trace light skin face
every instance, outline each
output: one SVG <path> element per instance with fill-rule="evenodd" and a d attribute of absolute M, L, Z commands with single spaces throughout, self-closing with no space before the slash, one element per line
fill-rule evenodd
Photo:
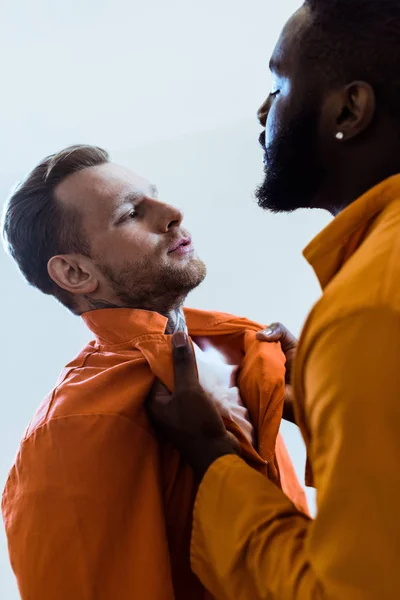
<path fill-rule="evenodd" d="M 314 207 L 328 209 L 334 216 L 367 190 L 387 177 L 399 171 L 400 163 L 398 159 L 398 125 L 377 104 L 373 85 L 365 81 L 344 79 L 339 64 L 335 76 L 325 77 L 322 57 L 320 65 L 315 57 L 311 63 L 303 54 L 304 42 L 313 26 L 312 14 L 308 7 L 302 7 L 292 17 L 283 30 L 272 57 L 270 64 L 273 77 L 273 90 L 259 110 L 259 120 L 264 130 L 259 140 L 265 151 L 266 178 L 256 193 L 260 206 L 277 212 Z M 343 135 L 340 139 L 336 137 L 338 133 Z"/>
<path fill-rule="evenodd" d="M 180 308 L 187 294 L 205 278 L 205 266 L 195 253 L 188 233 L 182 226 L 183 215 L 179 210 L 160 201 L 155 187 L 126 168 L 110 162 L 94 167 L 86 168 L 66 178 L 55 190 L 56 197 L 66 209 L 78 211 L 84 232 L 90 244 L 90 256 L 75 254 L 54 256 L 49 262 L 48 270 L 51 277 L 59 286 L 74 295 L 80 313 L 95 309 L 118 307 L 130 307 L 156 311 L 168 316 Z"/>

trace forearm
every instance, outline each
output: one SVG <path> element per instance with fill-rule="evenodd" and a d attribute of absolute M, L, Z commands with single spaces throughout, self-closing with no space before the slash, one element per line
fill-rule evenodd
<path fill-rule="evenodd" d="M 240 458 L 228 456 L 220 459 L 213 464 L 205 475 L 195 505 L 191 553 L 193 569 L 202 582 L 218 600 L 266 600 L 275 597 L 281 600 L 321 600 L 326 599 L 310 565 L 305 543 L 311 520 L 294 506 L 281 490 L 248 466 Z"/>

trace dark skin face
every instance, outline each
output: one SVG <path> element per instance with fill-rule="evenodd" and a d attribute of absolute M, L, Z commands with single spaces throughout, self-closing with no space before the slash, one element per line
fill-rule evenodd
<path fill-rule="evenodd" d="M 398 124 L 377 105 L 373 86 L 364 81 L 329 80 L 327 76 L 303 55 L 302 49 L 313 24 L 311 12 L 307 7 L 303 7 L 292 16 L 284 28 L 271 59 L 271 69 L 273 77 L 273 90 L 259 110 L 259 120 L 265 131 L 261 134 L 260 143 L 266 150 L 266 177 L 257 194 L 260 206 L 277 212 L 316 207 L 326 209 L 335 215 L 369 189 L 389 176 L 400 171 Z"/>
<path fill-rule="evenodd" d="M 398 123 L 384 112 L 377 104 L 372 85 L 364 81 L 346 81 L 328 85 L 317 72 L 301 60 L 301 43 L 312 22 L 309 10 L 303 7 L 294 15 L 285 28 L 274 52 L 271 65 L 275 79 L 273 92 L 260 109 L 259 117 L 266 134 L 260 139 L 267 148 L 269 171 L 258 195 L 260 206 L 277 211 L 284 211 L 313 206 L 326 209 L 335 215 L 374 185 L 400 170 L 400 149 Z M 193 352 L 186 337 L 178 334 L 174 337 L 175 391 L 166 402 L 153 396 L 148 399 L 147 409 L 156 426 L 173 442 L 200 478 L 205 474 L 211 464 L 223 455 L 237 453 L 237 446 L 228 435 L 216 407 L 199 385 Z M 259 334 L 259 339 L 282 342 L 290 365 L 295 351 L 295 340 L 280 324 L 266 334 Z M 335 138 L 338 132 L 344 133 L 341 139 Z"/>

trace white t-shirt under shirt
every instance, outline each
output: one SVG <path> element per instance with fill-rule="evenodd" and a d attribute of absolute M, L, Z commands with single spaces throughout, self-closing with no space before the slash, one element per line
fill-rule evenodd
<path fill-rule="evenodd" d="M 201 349 L 197 343 L 193 343 L 199 376 L 200 383 L 205 391 L 213 397 L 223 417 L 230 419 L 237 424 L 250 442 L 254 446 L 254 428 L 250 420 L 249 414 L 241 399 L 238 387 L 236 385 L 236 381 L 239 365 L 231 365 L 227 364 L 225 357 L 214 347 L 207 343 L 198 341 L 202 347 Z"/>

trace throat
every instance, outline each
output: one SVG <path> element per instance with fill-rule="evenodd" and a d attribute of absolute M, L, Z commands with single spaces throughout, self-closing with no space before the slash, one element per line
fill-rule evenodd
<path fill-rule="evenodd" d="M 165 315 L 168 319 L 168 320 L 165 332 L 168 335 L 172 335 L 178 331 L 182 331 L 187 332 L 186 320 L 182 309 L 178 308 L 171 311 Z"/>
<path fill-rule="evenodd" d="M 105 309 L 128 308 L 141 310 L 145 310 L 151 312 L 156 312 L 164 316 L 168 319 L 165 331 L 165 334 L 172 335 L 179 331 L 183 331 L 187 333 L 187 329 L 185 316 L 180 303 L 177 308 L 167 310 L 150 303 L 146 303 L 143 306 L 139 305 L 135 306 L 128 303 L 124 303 L 116 304 L 103 299 L 96 299 L 84 295 L 87 305 L 82 312 L 84 312 Z"/>

